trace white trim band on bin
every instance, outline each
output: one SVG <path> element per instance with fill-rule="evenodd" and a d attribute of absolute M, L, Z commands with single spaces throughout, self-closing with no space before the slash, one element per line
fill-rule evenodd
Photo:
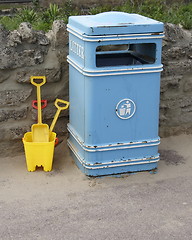
<path fill-rule="evenodd" d="M 87 72 L 88 73 L 105 73 L 109 72 L 126 71 L 141 70 L 145 71 L 143 70 L 149 70 L 158 69 L 162 71 L 163 66 L 162 64 L 154 66 L 146 67 L 147 66 L 143 67 L 136 67 L 117 69 L 106 69 L 96 70 L 98 69 L 90 70 L 86 69 L 86 71 L 84 67 L 82 67 L 77 63 L 73 60 L 72 60 L 70 56 L 68 54 L 67 59 L 68 63 L 70 63 L 70 62 L 77 66 L 77 67 L 83 71 Z"/>
<path fill-rule="evenodd" d="M 133 159 L 122 161 L 117 161 L 116 163 L 112 162 L 101 163 L 97 164 L 86 163 L 79 155 L 75 150 L 73 146 L 72 145 L 68 139 L 67 143 L 69 147 L 76 157 L 83 167 L 87 169 L 93 170 L 97 169 L 101 169 L 117 167 L 123 167 L 133 165 L 145 164 L 156 163 L 159 161 L 159 154 L 156 156 L 149 157 L 137 159 Z"/>
<path fill-rule="evenodd" d="M 84 151 L 91 152 L 96 152 L 111 151 L 115 150 L 130 149 L 135 148 L 148 147 L 157 146 L 160 144 L 160 140 L 159 138 L 157 139 L 146 141 L 137 142 L 127 143 L 113 144 L 105 145 L 91 146 L 84 145 L 79 139 L 73 132 L 69 126 L 68 124 L 67 128 L 69 132 L 75 140 L 81 147 Z"/>
<path fill-rule="evenodd" d="M 143 70 L 144 71 L 134 71 L 136 72 L 132 71 L 126 71 L 128 69 L 125 69 L 125 72 L 122 72 L 122 70 L 119 71 L 118 68 L 115 73 L 111 73 L 111 72 L 106 70 L 106 72 L 109 72 L 107 73 L 101 73 L 95 72 L 95 74 L 91 74 L 84 71 L 80 68 L 80 66 L 73 61 L 68 57 L 67 60 L 67 62 L 82 74 L 89 77 L 106 76 L 120 75 L 137 74 L 150 73 L 154 73 L 163 71 L 162 67 L 161 69 L 160 69 L 148 71 L 145 71 L 144 67 Z M 135 68 L 134 70 L 136 70 Z"/>
<path fill-rule="evenodd" d="M 136 33 L 130 34 L 132 33 L 126 34 L 115 34 L 99 35 L 86 35 L 86 34 L 79 31 L 72 27 L 68 24 L 67 25 L 67 30 L 71 30 L 75 32 L 80 35 L 85 36 L 92 38 L 96 38 L 101 37 L 105 38 L 110 37 L 117 37 L 117 36 L 121 37 L 126 36 L 126 37 L 137 36 L 145 36 L 158 35 L 162 35 L 166 34 L 163 32 L 159 32 L 155 33 L 157 32 L 149 33 Z"/>
<path fill-rule="evenodd" d="M 111 35 L 97 35 L 95 36 L 82 34 L 82 33 L 72 28 L 68 25 L 67 30 L 67 31 L 80 39 L 84 41 L 92 42 L 96 42 L 100 41 L 101 42 L 106 41 L 110 41 L 127 40 L 132 40 L 149 39 L 162 39 L 164 36 L 164 32 L 160 33 L 154 34 L 156 33 L 137 34 L 127 34 L 121 35 L 123 34 Z M 97 38 L 98 39 L 95 39 L 93 38 Z"/>

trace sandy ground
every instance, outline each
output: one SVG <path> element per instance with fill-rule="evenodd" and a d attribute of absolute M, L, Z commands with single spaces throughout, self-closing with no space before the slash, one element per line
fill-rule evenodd
<path fill-rule="evenodd" d="M 56 148 L 54 160 L 53 171 L 47 173 L 39 169 L 34 172 L 27 172 L 26 167 L 24 154 L 10 158 L 0 158 L 0 239 L 5 240 L 11 239 L 15 240 L 22 239 L 30 240 L 39 239 L 44 240 L 51 239 L 55 240 L 59 239 L 74 240 L 78 239 L 89 240 L 113 240 L 120 239 L 141 240 L 192 239 L 192 155 L 192 135 L 182 135 L 180 136 L 163 139 L 160 146 L 161 158 L 157 174 L 152 174 L 145 172 L 118 178 L 114 177 L 92 178 L 88 178 L 77 168 L 69 154 L 65 141 Z"/>

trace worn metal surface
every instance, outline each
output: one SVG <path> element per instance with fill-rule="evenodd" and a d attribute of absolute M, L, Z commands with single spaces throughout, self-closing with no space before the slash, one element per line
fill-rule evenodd
<path fill-rule="evenodd" d="M 159 143 L 158 130 L 159 106 L 160 82 L 160 74 L 162 70 L 161 58 L 161 54 L 163 31 L 163 24 L 158 22 L 138 15 L 112 12 L 90 16 L 70 17 L 68 26 L 69 36 L 69 54 L 68 58 L 69 66 L 70 96 L 70 121 L 68 128 L 70 135 L 68 143 L 78 166 L 88 175 L 94 176 L 155 169 L 159 160 L 158 147 Z"/>

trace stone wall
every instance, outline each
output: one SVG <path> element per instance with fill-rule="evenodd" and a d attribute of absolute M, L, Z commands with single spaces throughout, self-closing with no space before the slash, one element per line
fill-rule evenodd
<path fill-rule="evenodd" d="M 55 21 L 53 25 L 52 30 L 45 34 L 39 31 L 34 31 L 29 23 L 22 23 L 19 28 L 20 29 L 11 32 L 7 31 L 1 27 L 0 31 L 0 114 L 0 155 L 4 156 L 8 155 L 12 155 L 23 150 L 23 148 L 21 140 L 25 132 L 30 131 L 31 125 L 37 122 L 37 110 L 32 108 L 32 100 L 36 100 L 36 88 L 30 82 L 30 76 L 41 76 L 45 75 L 47 79 L 47 83 L 41 88 L 42 98 L 48 101 L 48 105 L 43 111 L 43 122 L 50 125 L 56 111 L 54 104 L 55 99 L 58 98 L 68 100 L 68 66 L 66 62 L 66 59 L 68 47 L 68 42 L 65 24 L 61 21 Z M 68 110 L 62 112 L 54 130 L 58 133 L 60 141 L 66 132 L 66 125 L 68 121 Z"/>
<path fill-rule="evenodd" d="M 160 116 L 160 136 L 164 137 L 167 136 L 183 133 L 192 133 L 192 41 L 191 32 L 185 31 L 180 27 L 172 24 L 166 24 L 165 29 L 165 37 L 163 41 L 163 48 L 162 61 L 164 65 L 164 71 L 162 72 L 161 85 L 161 93 Z"/>
<path fill-rule="evenodd" d="M 36 88 L 30 84 L 30 76 L 35 75 L 45 75 L 47 78 L 47 83 L 42 88 L 42 99 L 48 100 L 48 106 L 43 111 L 43 122 L 50 125 L 56 110 L 54 105 L 54 101 L 57 97 L 63 99 L 68 100 L 68 65 L 66 61 L 66 57 L 68 53 L 68 35 L 66 29 L 66 25 L 61 21 L 55 21 L 51 30 L 46 34 L 39 31 L 34 31 L 28 23 L 22 23 L 18 30 L 10 32 L 0 27 L 0 124 L 0 155 L 4 156 L 8 155 L 12 155 L 23 151 L 22 138 L 25 132 L 30 131 L 31 125 L 37 122 L 37 110 L 33 109 L 31 104 L 36 98 Z M 160 136 L 163 137 L 176 134 L 192 132 L 192 46 L 191 33 L 182 29 L 181 27 L 170 24 L 167 24 L 165 30 L 166 37 L 163 41 L 163 58 L 164 70 L 162 74 L 161 89 L 160 124 Z M 66 125 L 68 121 L 68 111 L 63 111 L 58 121 L 55 130 L 58 134 L 60 141 L 62 141 L 64 135 L 67 134 Z"/>

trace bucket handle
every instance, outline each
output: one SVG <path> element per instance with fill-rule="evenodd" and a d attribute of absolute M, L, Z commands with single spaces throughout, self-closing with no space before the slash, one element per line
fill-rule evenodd
<path fill-rule="evenodd" d="M 56 136 L 55 141 L 55 146 L 57 146 L 59 142 L 59 140 Z"/>
<path fill-rule="evenodd" d="M 45 109 L 43 108 L 47 107 L 47 100 L 41 100 L 42 106 L 41 104 L 41 109 Z M 37 100 L 33 100 L 32 103 L 32 107 L 36 109 L 38 109 L 37 104 Z"/>

